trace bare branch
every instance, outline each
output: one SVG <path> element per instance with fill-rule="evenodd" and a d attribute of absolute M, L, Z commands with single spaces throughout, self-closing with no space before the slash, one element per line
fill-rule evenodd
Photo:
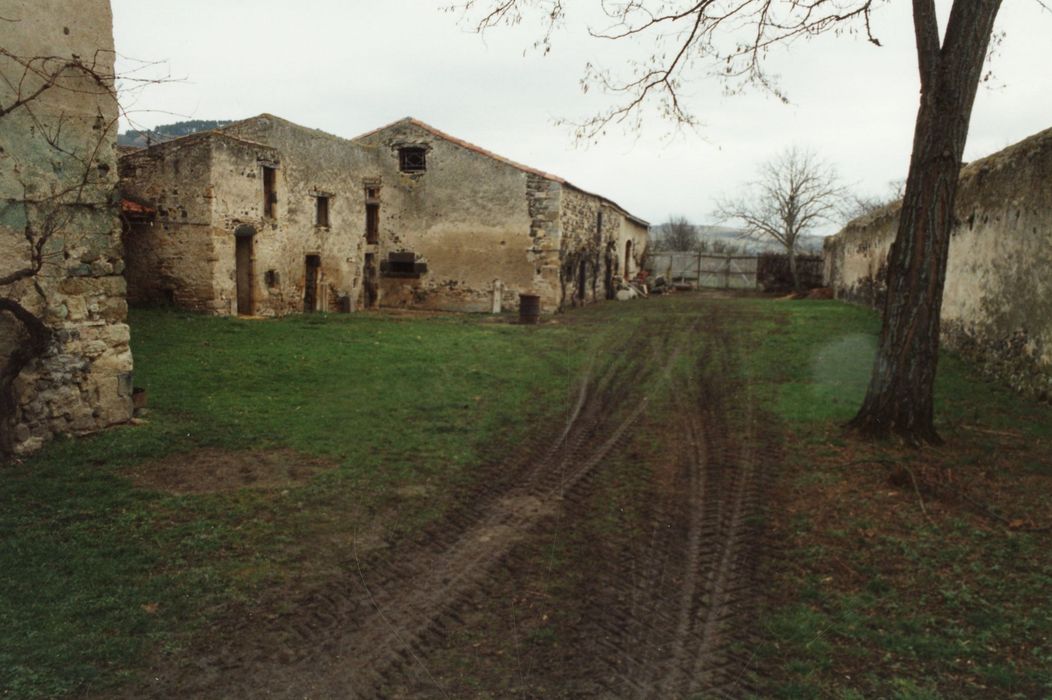
<path fill-rule="evenodd" d="M 581 82 L 584 91 L 595 87 L 620 98 L 607 110 L 580 122 L 562 121 L 574 127 L 578 140 L 593 140 L 610 125 L 636 121 L 647 107 L 655 107 L 665 118 L 678 125 L 694 126 L 697 121 L 681 102 L 680 92 L 682 81 L 695 74 L 700 62 L 710 66 L 707 75 L 723 80 L 732 93 L 752 84 L 786 101 L 774 78 L 765 70 L 765 59 L 771 47 L 833 31 L 862 31 L 868 41 L 879 46 L 871 21 L 872 9 L 888 0 L 625 0 L 620 2 L 602 0 L 601 6 L 610 23 L 605 28 L 589 28 L 589 34 L 596 39 L 634 41 L 653 48 L 646 61 L 629 64 L 621 79 L 609 68 L 589 65 Z M 501 24 L 519 24 L 530 11 L 538 13 L 546 27 L 539 45 L 549 50 L 553 27 L 565 18 L 563 3 L 550 0 L 468 0 L 460 5 L 466 21 L 477 33 Z M 482 14 L 473 21 L 467 21 L 475 10 Z"/>

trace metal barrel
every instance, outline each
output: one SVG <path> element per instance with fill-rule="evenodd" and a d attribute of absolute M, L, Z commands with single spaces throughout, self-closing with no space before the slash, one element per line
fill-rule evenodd
<path fill-rule="evenodd" d="M 520 294 L 519 317 L 519 322 L 523 324 L 538 324 L 540 317 L 540 309 L 541 311 L 540 298 L 538 295 L 524 294 Z"/>

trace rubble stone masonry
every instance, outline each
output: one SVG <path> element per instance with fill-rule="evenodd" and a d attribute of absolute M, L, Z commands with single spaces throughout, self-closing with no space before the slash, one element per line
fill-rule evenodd
<path fill-rule="evenodd" d="M 55 434 L 84 434 L 131 419 L 131 357 L 119 222 L 116 204 L 117 165 L 116 158 L 117 107 L 112 88 L 113 59 L 112 22 L 108 0 L 29 0 L 4 2 L 4 21 L 0 23 L 0 44 L 11 55 L 0 57 L 0 104 L 8 107 L 46 84 L 38 73 L 24 71 L 27 59 L 46 75 L 57 75 L 54 84 L 0 118 L 0 279 L 33 265 L 32 245 L 42 239 L 42 266 L 35 274 L 0 287 L 0 296 L 28 311 L 47 326 L 49 339 L 44 350 L 27 361 L 18 359 L 30 342 L 26 326 L 9 313 L 0 313 L 0 370 L 9 378 L 6 411 L 0 423 L 0 448 L 21 453 L 32 452 Z"/>

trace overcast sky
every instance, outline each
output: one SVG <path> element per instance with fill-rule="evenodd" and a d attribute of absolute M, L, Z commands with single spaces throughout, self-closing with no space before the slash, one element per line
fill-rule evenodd
<path fill-rule="evenodd" d="M 570 0 L 568 22 L 556 32 L 548 55 L 531 49 L 540 29 L 534 22 L 477 36 L 456 15 L 441 11 L 441 0 L 112 0 L 119 72 L 179 79 L 128 94 L 124 103 L 138 128 L 187 119 L 239 119 L 267 112 L 347 138 L 409 115 L 517 161 L 557 174 L 586 189 L 601 193 L 655 224 L 679 213 L 698 223 L 711 223 L 715 199 L 750 179 L 757 165 L 790 144 L 814 148 L 861 194 L 878 195 L 906 174 L 918 94 L 909 1 L 892 0 L 873 15 L 881 49 L 853 36 L 828 36 L 776 50 L 770 60 L 791 100 L 789 106 L 759 92 L 727 97 L 720 83 L 701 77 L 683 87 L 687 105 L 704 123 L 698 130 L 676 133 L 656 116 L 648 116 L 640 132 L 611 131 L 595 145 L 577 146 L 568 127 L 555 125 L 557 118 L 574 119 L 597 112 L 611 99 L 593 91 L 584 96 L 578 85 L 588 60 L 615 69 L 650 47 L 590 39 L 585 29 L 602 24 L 594 0 Z M 997 28 L 1006 35 L 992 60 L 993 87 L 979 88 L 965 159 L 974 160 L 1052 126 L 1052 16 L 1034 0 L 1005 0 Z M 161 63 L 142 72 L 139 61 Z"/>

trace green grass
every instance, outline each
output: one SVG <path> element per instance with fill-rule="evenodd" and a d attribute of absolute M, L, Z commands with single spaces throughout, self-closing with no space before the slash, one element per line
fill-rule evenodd
<path fill-rule="evenodd" d="M 115 429 L 87 439 L 58 441 L 25 462 L 0 467 L 0 697 L 35 698 L 103 692 L 140 672 L 152 653 L 178 653 L 204 625 L 283 586 L 326 580 L 353 555 L 355 538 L 364 531 L 399 539 L 441 516 L 482 466 L 527 433 L 559 420 L 573 400 L 577 373 L 595 352 L 609 348 L 653 313 L 691 314 L 694 300 L 684 297 L 586 308 L 564 321 L 532 328 L 486 322 L 482 317 L 386 318 L 371 316 L 301 316 L 269 321 L 242 321 L 159 311 L 134 311 L 132 320 L 137 385 L 148 388 L 150 411 L 147 424 Z M 743 315 L 733 326 L 741 337 L 751 390 L 786 437 L 771 520 L 782 552 L 766 575 L 777 595 L 763 615 L 762 636 L 752 653 L 765 674 L 758 682 L 763 696 L 861 698 L 1052 697 L 1052 551 L 1044 534 L 1012 532 L 955 504 L 929 501 L 934 526 L 922 514 L 912 490 L 889 488 L 880 466 L 843 467 L 859 457 L 948 463 L 965 475 L 990 472 L 997 488 L 1024 476 L 1030 486 L 1006 494 L 998 507 L 1015 508 L 1048 498 L 1052 412 L 989 382 L 951 355 L 941 358 L 937 400 L 938 426 L 951 445 L 942 451 L 903 452 L 892 446 L 858 444 L 839 431 L 865 394 L 879 323 L 872 312 L 835 302 L 737 299 L 720 302 Z M 330 460 L 334 467 L 294 487 L 181 496 L 134 488 L 126 470 L 162 456 L 216 447 L 227 449 L 286 448 Z M 597 504 L 591 537 L 605 537 L 634 521 L 632 494 L 644 489 L 634 471 L 612 470 L 595 482 L 611 501 Z M 538 628 L 530 639 L 539 648 L 558 644 L 552 629 Z M 546 566 L 572 574 L 552 548 Z"/>
<path fill-rule="evenodd" d="M 771 565 L 773 599 L 766 608 L 758 655 L 760 697 L 801 698 L 927 698 L 1052 697 L 1052 553 L 1046 533 L 1011 532 L 951 497 L 926 496 L 933 521 L 926 519 L 911 487 L 891 487 L 880 464 L 855 461 L 873 458 L 914 465 L 916 471 L 932 463 L 953 471 L 959 479 L 985 484 L 1001 507 L 1048 518 L 1048 482 L 1034 494 L 1014 484 L 1024 475 L 1048 475 L 1052 412 L 1049 406 L 1026 400 L 981 375 L 951 354 L 943 353 L 937 383 L 937 426 L 949 444 L 944 448 L 919 451 L 890 444 L 863 444 L 841 433 L 841 425 L 853 416 L 864 395 L 875 350 L 879 319 L 867 310 L 830 302 L 809 303 L 742 301 L 753 306 L 763 319 L 740 331 L 754 350 L 746 361 L 752 384 L 766 399 L 787 433 L 787 460 L 779 479 L 776 519 L 784 542 L 779 562 Z M 992 471 L 983 482 L 977 474 Z"/>
<path fill-rule="evenodd" d="M 382 525 L 389 537 L 415 529 L 441 514 L 450 494 L 471 482 L 473 470 L 531 425 L 558 417 L 571 395 L 573 370 L 588 352 L 589 342 L 568 344 L 568 331 L 556 326 L 533 328 L 480 322 L 468 316 L 397 320 L 354 316 L 306 316 L 273 321 L 242 321 L 151 310 L 132 312 L 137 385 L 147 388 L 151 412 L 145 425 L 115 429 L 87 439 L 59 441 L 24 463 L 3 467 L 0 480 L 0 697 L 50 697 L 105 688 L 135 672 L 151 649 L 176 649 L 223 607 L 258 594 L 290 574 L 322 576 L 350 552 L 355 533 Z M 204 447 L 293 449 L 332 460 L 336 468 L 286 492 L 256 490 L 179 497 L 135 489 L 121 471 L 142 461 Z M 425 498 L 398 495 L 408 485 L 436 495 Z"/>

